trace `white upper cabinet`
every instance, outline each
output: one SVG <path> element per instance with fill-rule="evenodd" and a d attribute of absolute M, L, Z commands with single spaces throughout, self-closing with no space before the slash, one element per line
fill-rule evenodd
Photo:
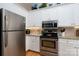
<path fill-rule="evenodd" d="M 75 25 L 79 25 L 79 4 L 75 4 L 73 7 L 73 11 L 74 15 L 73 13 L 74 17 L 73 15 L 75 22 L 74 20 L 75 24 Z"/>
<path fill-rule="evenodd" d="M 40 26 L 38 27 L 42 26 L 42 17 L 41 17 L 39 12 L 29 12 L 27 22 L 27 26 L 29 27 Z"/>
<path fill-rule="evenodd" d="M 43 21 L 50 20 L 58 20 L 58 15 L 57 17 L 58 13 L 58 8 L 49 8 L 51 9 L 47 9 L 43 11 L 41 11 L 42 13 L 41 12 L 42 15 L 43 20 L 42 18 Z"/>
<path fill-rule="evenodd" d="M 59 20 L 58 25 L 59 27 L 66 26 L 73 26 L 74 22 L 73 24 L 73 15 L 72 11 L 73 7 L 72 5 L 65 5 L 57 9 L 59 10 L 58 14 L 59 18 L 58 17 Z"/>

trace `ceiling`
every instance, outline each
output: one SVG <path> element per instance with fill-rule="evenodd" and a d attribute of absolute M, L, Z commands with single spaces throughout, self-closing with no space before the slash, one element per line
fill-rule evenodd
<path fill-rule="evenodd" d="M 26 10 L 31 11 L 32 9 L 33 3 L 15 3 Z M 71 4 L 69 3 L 63 3 L 64 5 L 67 4 Z M 54 4 L 53 2 L 52 4 Z M 55 2 L 55 4 L 56 4 L 56 3 Z"/>
<path fill-rule="evenodd" d="M 33 9 L 31 9 L 32 7 L 32 3 L 17 3 L 18 5 L 29 11 Z"/>

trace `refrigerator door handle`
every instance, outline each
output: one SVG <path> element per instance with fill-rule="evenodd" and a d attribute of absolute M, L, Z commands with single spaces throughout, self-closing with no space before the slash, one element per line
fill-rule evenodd
<path fill-rule="evenodd" d="M 7 15 L 5 15 L 5 21 L 6 25 L 4 26 L 6 26 L 6 30 L 8 30 L 8 24 Z"/>
<path fill-rule="evenodd" d="M 8 45 L 8 32 L 6 32 L 5 35 L 6 36 L 5 39 L 5 49 Z"/>
<path fill-rule="evenodd" d="M 5 14 L 5 23 L 6 23 L 5 27 L 6 25 L 5 30 L 6 28 L 5 37 L 6 37 L 5 40 L 5 47 L 9 46 L 8 45 L 8 31 L 7 33 L 8 27 L 7 29 L 8 25 L 7 16 Z"/>

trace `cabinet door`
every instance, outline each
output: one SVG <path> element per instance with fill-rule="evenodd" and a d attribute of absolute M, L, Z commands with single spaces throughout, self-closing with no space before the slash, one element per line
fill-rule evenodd
<path fill-rule="evenodd" d="M 76 49 L 76 55 L 79 56 L 79 39 L 75 40 L 74 41 L 74 46 Z"/>
<path fill-rule="evenodd" d="M 29 12 L 28 16 L 27 25 L 28 27 L 37 26 L 41 27 L 42 25 L 42 16 L 40 14 L 42 13 L 38 12 Z"/>
<path fill-rule="evenodd" d="M 75 47 L 74 46 L 74 40 L 70 39 L 69 40 L 67 43 L 67 50 L 68 56 L 76 56 L 77 54 L 77 52 L 75 51 L 77 51 Z"/>
<path fill-rule="evenodd" d="M 34 37 L 32 36 L 30 36 L 30 41 L 29 46 L 30 44 L 30 50 L 34 50 Z"/>
<path fill-rule="evenodd" d="M 76 56 L 76 48 L 73 47 L 71 43 L 73 43 L 68 41 L 70 39 L 59 39 L 59 56 Z"/>
<path fill-rule="evenodd" d="M 26 36 L 26 51 L 30 49 L 31 50 L 35 51 L 40 52 L 40 37 L 36 36 Z"/>
<path fill-rule="evenodd" d="M 72 47 L 69 47 L 64 45 L 64 47 L 62 47 L 62 48 L 59 52 L 59 56 L 76 56 L 76 49 Z"/>
<path fill-rule="evenodd" d="M 40 52 L 40 38 L 39 37 L 35 37 L 34 40 L 34 48 L 33 46 L 34 50 L 35 51 Z"/>
<path fill-rule="evenodd" d="M 59 39 L 58 44 L 58 52 L 59 56 L 63 56 L 67 55 L 67 49 L 66 51 L 67 47 L 67 40 L 63 39 Z"/>
<path fill-rule="evenodd" d="M 78 57 L 79 55 L 79 48 L 78 50 Z"/>
<path fill-rule="evenodd" d="M 61 26 L 59 27 L 64 26 L 72 26 L 73 22 L 73 18 L 72 9 L 72 5 L 66 5 L 59 8 L 59 10 L 58 15 L 59 13 L 59 22 L 58 26 Z"/>
<path fill-rule="evenodd" d="M 31 50 L 35 51 L 40 52 L 40 43 L 39 39 L 40 41 L 39 37 L 33 36 L 35 37 L 32 36 L 30 40 L 32 41 L 28 44 L 30 44 L 30 50 Z"/>
<path fill-rule="evenodd" d="M 29 36 L 26 36 L 26 51 L 30 49 L 30 44 L 31 46 L 30 42 L 31 44 L 31 40 Z"/>
<path fill-rule="evenodd" d="M 28 38 L 29 39 L 26 35 L 26 52 L 29 48 L 28 44 L 29 46 L 28 42 Z"/>

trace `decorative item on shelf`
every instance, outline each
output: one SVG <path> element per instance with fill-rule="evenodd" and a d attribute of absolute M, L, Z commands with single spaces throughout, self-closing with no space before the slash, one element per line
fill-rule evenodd
<path fill-rule="evenodd" d="M 26 34 L 30 34 L 30 29 L 26 29 Z"/>
<path fill-rule="evenodd" d="M 57 5 L 61 5 L 61 3 L 56 3 Z"/>
<path fill-rule="evenodd" d="M 53 7 L 61 5 L 61 3 L 53 3 L 48 5 L 50 6 L 49 7 L 53 6 L 51 7 Z"/>
<path fill-rule="evenodd" d="M 59 6 L 67 3 L 32 3 L 32 10 L 39 9 L 47 7 L 52 7 Z"/>
<path fill-rule="evenodd" d="M 47 7 L 47 3 L 43 3 L 38 7 L 41 8 Z"/>
<path fill-rule="evenodd" d="M 63 38 L 65 35 L 65 28 L 62 28 L 61 31 Z"/>
<path fill-rule="evenodd" d="M 37 9 L 38 4 L 37 3 L 33 3 L 32 6 L 32 10 Z"/>
<path fill-rule="evenodd" d="M 51 3 L 48 4 L 49 8 L 50 7 L 54 5 Z"/>
<path fill-rule="evenodd" d="M 62 27 L 61 32 L 65 32 L 65 28 L 63 28 Z"/>
<path fill-rule="evenodd" d="M 32 3 L 32 10 L 42 8 L 47 7 L 47 3 Z"/>

